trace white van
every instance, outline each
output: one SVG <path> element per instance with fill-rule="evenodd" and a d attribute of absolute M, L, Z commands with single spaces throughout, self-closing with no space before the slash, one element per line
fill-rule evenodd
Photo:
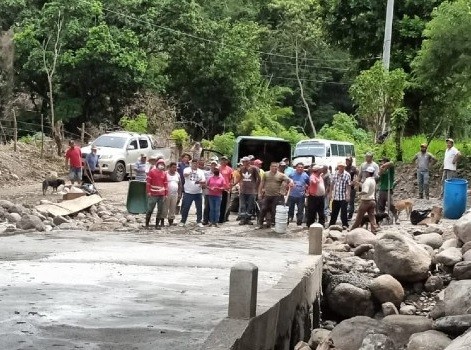
<path fill-rule="evenodd" d="M 340 141 L 321 139 L 310 139 L 306 140 L 303 140 L 297 143 L 294 151 L 292 164 L 294 165 L 300 162 L 302 162 L 307 169 L 313 164 L 317 164 L 331 166 L 334 171 L 339 162 L 345 162 L 346 158 L 351 156 L 353 165 L 356 165 L 355 154 L 355 148 L 352 143 Z"/>

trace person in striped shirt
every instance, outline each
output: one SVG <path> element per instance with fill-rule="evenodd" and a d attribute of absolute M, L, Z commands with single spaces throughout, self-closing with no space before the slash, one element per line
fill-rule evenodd
<path fill-rule="evenodd" d="M 345 171 L 346 164 L 344 162 L 340 162 L 337 166 L 337 172 L 332 176 L 331 181 L 330 192 L 332 200 L 332 211 L 329 226 L 335 225 L 340 212 L 343 230 L 348 228 L 348 214 L 347 216 L 348 203 L 350 199 L 351 183 L 351 177 L 349 173 Z"/>

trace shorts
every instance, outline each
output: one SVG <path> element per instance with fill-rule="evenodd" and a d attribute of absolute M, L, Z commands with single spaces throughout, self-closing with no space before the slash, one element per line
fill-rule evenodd
<path fill-rule="evenodd" d="M 69 175 L 69 179 L 72 181 L 82 181 L 82 168 L 80 167 L 71 167 L 70 170 Z"/>

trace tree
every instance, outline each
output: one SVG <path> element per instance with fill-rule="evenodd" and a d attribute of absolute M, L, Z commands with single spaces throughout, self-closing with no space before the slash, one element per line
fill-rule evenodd
<path fill-rule="evenodd" d="M 427 125 L 431 128 L 440 123 L 445 130 L 450 129 L 451 133 L 463 134 L 470 130 L 469 126 L 471 105 L 471 64 L 470 60 L 471 50 L 471 42 L 468 37 L 471 32 L 471 4 L 469 0 L 457 0 L 455 1 L 447 1 L 440 5 L 434 13 L 434 18 L 428 23 L 424 33 L 426 38 L 423 43 L 422 47 L 413 63 L 415 81 L 421 88 L 425 98 L 422 108 L 422 117 L 428 121 Z"/>
<path fill-rule="evenodd" d="M 371 130 L 375 133 L 375 142 L 379 141 L 379 136 L 384 132 L 389 131 L 390 119 L 393 112 L 403 104 L 404 91 L 407 85 L 407 74 L 401 69 L 397 69 L 389 72 L 385 70 L 381 62 L 377 61 L 369 70 L 362 71 L 353 84 L 350 89 L 351 96 L 358 108 L 357 111 L 358 118 Z"/>

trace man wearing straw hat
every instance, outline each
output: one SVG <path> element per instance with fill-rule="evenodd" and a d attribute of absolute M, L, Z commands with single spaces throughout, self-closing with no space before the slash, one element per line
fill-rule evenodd
<path fill-rule="evenodd" d="M 270 170 L 262 175 L 258 193 L 258 197 L 262 202 L 258 225 L 255 229 L 261 229 L 263 226 L 263 222 L 268 213 L 270 212 L 270 218 L 267 218 L 267 224 L 266 222 L 267 229 L 271 227 L 272 222 L 274 222 L 276 210 L 276 205 L 284 205 L 283 189 L 283 185 L 293 185 L 292 181 L 289 177 L 278 170 L 279 164 L 273 161 L 270 165 Z"/>
<path fill-rule="evenodd" d="M 344 229 L 348 229 L 348 217 L 347 213 L 348 203 L 350 199 L 351 182 L 351 178 L 349 173 L 345 171 L 346 164 L 343 162 L 339 162 L 337 165 L 337 171 L 332 177 L 332 182 L 330 188 L 331 198 L 333 199 L 332 204 L 332 212 L 330 221 L 329 226 L 335 225 L 340 211 L 342 226 Z"/>
<path fill-rule="evenodd" d="M 422 199 L 425 191 L 425 197 L 428 201 L 429 197 L 429 170 L 430 166 L 434 164 L 437 160 L 431 153 L 427 152 L 427 147 L 428 147 L 426 143 L 422 143 L 420 146 L 420 151 L 414 157 L 412 161 L 416 162 L 417 168 L 417 178 L 419 193 L 419 199 Z"/>

